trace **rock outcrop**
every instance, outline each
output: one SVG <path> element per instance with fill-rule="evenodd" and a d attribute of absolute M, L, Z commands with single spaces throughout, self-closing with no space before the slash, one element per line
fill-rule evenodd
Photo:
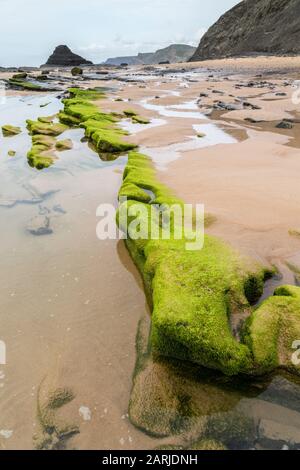
<path fill-rule="evenodd" d="M 179 44 L 175 44 L 159 50 L 153 53 L 140 53 L 136 56 L 132 56 L 111 58 L 106 61 L 106 65 L 120 65 L 125 63 L 129 65 L 154 65 L 163 62 L 175 63 L 182 62 L 186 62 L 189 60 L 196 50 L 197 49 L 189 45 Z"/>
<path fill-rule="evenodd" d="M 82 65 L 93 65 L 91 61 L 87 61 L 87 60 L 78 55 L 73 53 L 68 46 L 64 45 L 60 45 L 55 49 L 53 53 L 49 58 L 45 66 L 69 67 L 74 67 Z"/>
<path fill-rule="evenodd" d="M 300 53 L 300 0 L 244 0 L 226 13 L 213 25 L 203 37 L 198 48 L 190 61 L 196 61 L 210 59 L 215 59 L 233 56 L 242 56 L 263 54 L 282 55 L 291 55 Z"/>

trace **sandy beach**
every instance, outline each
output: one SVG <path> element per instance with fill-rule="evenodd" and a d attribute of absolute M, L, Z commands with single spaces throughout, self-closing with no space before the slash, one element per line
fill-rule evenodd
<path fill-rule="evenodd" d="M 17 156 L 15 162 L 5 160 L 2 174 L 6 183 L 0 191 L 3 217 L 2 265 L 6 275 L 1 287 L 2 335 L 12 346 L 9 363 L 5 369 L 5 384 L 2 390 L 0 429 L 14 430 L 11 439 L 0 441 L 2 449 L 30 448 L 38 427 L 36 416 L 37 394 L 51 388 L 71 388 L 76 397 L 65 409 L 64 420 L 80 423 L 80 433 L 65 442 L 66 448 L 87 449 L 153 449 L 163 441 L 149 437 L 130 423 L 127 412 L 135 363 L 135 338 L 139 320 L 148 313 L 141 279 L 122 241 L 100 243 L 95 234 L 97 206 L 102 202 L 116 204 L 126 157 L 107 166 L 82 141 L 83 134 L 66 134 L 76 143 L 73 150 L 61 154 L 50 172 L 33 172 L 23 161 L 30 142 L 24 128 L 19 142 L 2 138 L 3 155 L 16 146 Z M 67 70 L 59 73 L 70 80 L 64 86 L 106 87 L 106 96 L 97 103 L 104 112 L 123 113 L 130 110 L 149 120 L 149 124 L 132 123 L 131 119 L 122 119 L 120 126 L 131 134 L 124 139 L 139 146 L 141 152 L 152 158 L 158 179 L 186 203 L 204 204 L 206 212 L 213 216 L 213 222 L 206 230 L 251 257 L 277 269 L 281 275 L 276 284 L 297 284 L 300 267 L 300 188 L 298 175 L 300 170 L 300 105 L 293 102 L 294 81 L 299 79 L 300 57 L 262 57 L 159 66 L 150 70 L 144 67 L 134 67 L 118 72 L 110 79 L 92 78 L 76 82 Z M 49 238 L 33 237 L 25 233 L 26 223 L 44 210 L 49 211 L 53 233 Z M 40 105 L 49 99 L 49 94 L 41 94 L 38 103 L 32 102 L 32 93 L 8 90 L 6 100 L 16 99 L 25 117 L 30 105 L 36 114 L 41 112 Z M 29 183 L 42 198 L 38 206 L 31 202 L 24 205 L 24 183 Z M 276 128 L 282 121 L 291 123 L 290 128 Z M 54 207 L 61 207 L 64 215 L 59 218 Z M 2 113 L 1 124 L 6 124 L 7 114 Z M 57 92 L 50 98 L 57 107 Z M 0 79 L 10 78 L 10 73 L 0 74 Z M 7 201 L 16 200 L 11 209 Z"/>

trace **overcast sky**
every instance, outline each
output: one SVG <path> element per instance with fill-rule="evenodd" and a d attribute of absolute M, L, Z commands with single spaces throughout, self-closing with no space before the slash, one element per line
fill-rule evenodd
<path fill-rule="evenodd" d="M 47 0 L 0 0 L 1 25 L 0 30 L 0 66 L 27 65 L 39 65 L 44 63 L 56 45 L 67 44 L 75 52 L 97 63 L 111 56 L 133 55 L 139 52 L 149 52 L 174 43 L 182 43 L 198 45 L 201 35 L 227 10 L 239 2 L 239 0 L 211 0 L 207 2 L 195 0 Z"/>

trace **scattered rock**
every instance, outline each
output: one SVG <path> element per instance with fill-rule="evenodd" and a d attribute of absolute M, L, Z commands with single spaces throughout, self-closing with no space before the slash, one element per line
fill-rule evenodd
<path fill-rule="evenodd" d="M 82 406 L 79 409 L 79 414 L 83 419 L 85 421 L 91 421 L 92 417 L 92 415 L 91 411 L 88 407 Z"/>
<path fill-rule="evenodd" d="M 276 128 L 285 129 L 292 129 L 294 127 L 292 123 L 288 121 L 282 120 L 284 121 L 281 121 L 278 125 L 277 123 Z"/>
<path fill-rule="evenodd" d="M 260 421 L 258 432 L 258 437 L 260 445 L 268 449 L 274 449 L 281 450 L 284 446 L 288 444 L 292 447 L 296 447 L 300 445 L 300 431 L 299 427 L 292 426 L 279 423 L 270 419 L 264 419 Z"/>
<path fill-rule="evenodd" d="M 8 156 L 13 157 L 17 154 L 16 153 L 14 150 L 9 150 L 8 152 Z"/>
<path fill-rule="evenodd" d="M 4 438 L 4 439 L 8 439 L 12 437 L 13 433 L 13 431 L 9 430 L 0 430 L 0 436 Z"/>
<path fill-rule="evenodd" d="M 49 217 L 40 215 L 33 218 L 28 224 L 26 228 L 28 232 L 29 232 L 33 235 L 38 236 L 48 235 L 53 233 L 53 231 L 50 227 L 50 221 Z"/>
<path fill-rule="evenodd" d="M 15 136 L 21 133 L 22 131 L 20 127 L 13 126 L 11 125 L 3 125 L 2 128 L 2 132 L 4 137 L 6 137 Z"/>
<path fill-rule="evenodd" d="M 73 148 L 73 143 L 71 139 L 67 139 L 63 140 L 57 141 L 56 145 L 56 149 L 59 151 L 63 151 L 70 150 Z"/>
<path fill-rule="evenodd" d="M 76 67 L 72 68 L 71 72 L 72 76 L 79 76 L 83 75 L 83 69 L 80 67 Z"/>

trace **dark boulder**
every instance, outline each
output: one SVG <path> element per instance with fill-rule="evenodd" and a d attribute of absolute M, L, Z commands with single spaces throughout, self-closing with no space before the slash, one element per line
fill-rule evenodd
<path fill-rule="evenodd" d="M 92 62 L 88 61 L 80 56 L 74 53 L 65 45 L 61 45 L 56 48 L 54 52 L 49 58 L 45 65 L 48 66 L 66 67 L 71 66 L 69 67 L 74 67 L 82 65 L 93 65 Z"/>

